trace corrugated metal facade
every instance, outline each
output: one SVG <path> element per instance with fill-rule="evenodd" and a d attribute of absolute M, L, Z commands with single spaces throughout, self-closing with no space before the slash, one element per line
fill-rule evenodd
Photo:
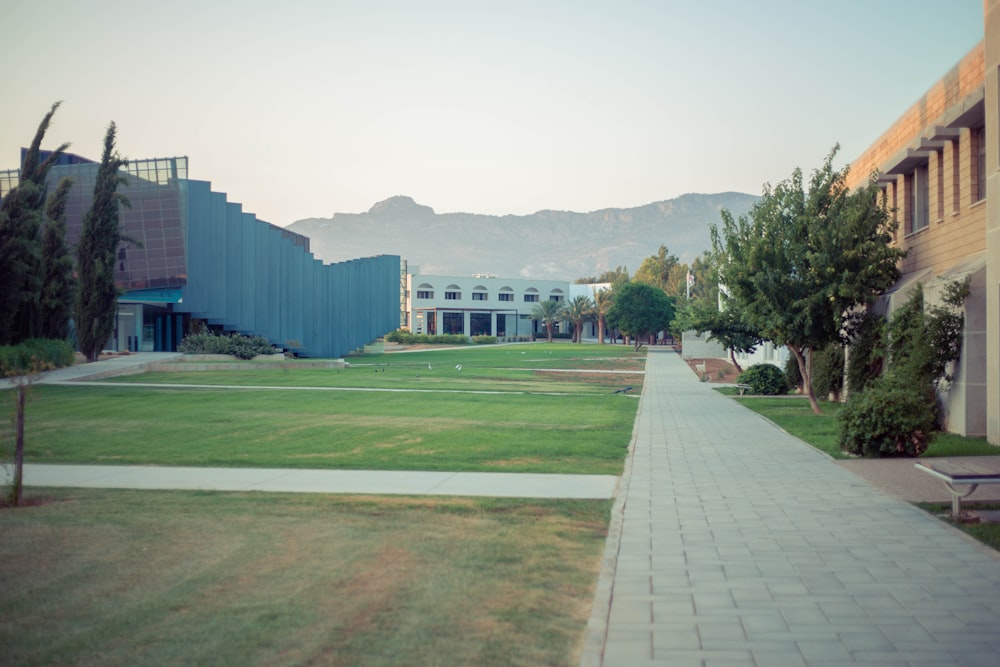
<path fill-rule="evenodd" d="M 387 255 L 325 265 L 310 253 L 308 238 L 257 219 L 221 193 L 211 191 L 211 183 L 187 179 L 186 157 L 131 161 L 121 173 L 128 179 L 118 190 L 132 204 L 120 210 L 120 225 L 124 236 L 135 241 L 119 249 L 115 280 L 124 293 L 119 302 L 142 308 L 131 316 L 136 321 L 127 328 L 120 319 L 108 349 L 175 350 L 193 317 L 229 331 L 262 336 L 278 346 L 309 357 L 340 357 L 399 327 L 400 315 L 400 257 Z M 75 182 L 67 204 L 67 242 L 76 246 L 85 213 L 90 207 L 98 164 L 82 159 L 54 167 L 49 173 L 50 191 L 61 178 L 70 177 Z M 4 172 L 0 184 L 0 197 L 17 184 L 17 172 Z"/>
<path fill-rule="evenodd" d="M 398 327 L 400 257 L 388 255 L 324 265 L 280 228 L 261 221 L 210 188 L 208 182 L 189 180 L 180 183 L 187 202 L 187 253 L 188 281 L 177 309 L 232 331 L 263 336 L 273 343 L 310 357 L 339 357 Z"/>

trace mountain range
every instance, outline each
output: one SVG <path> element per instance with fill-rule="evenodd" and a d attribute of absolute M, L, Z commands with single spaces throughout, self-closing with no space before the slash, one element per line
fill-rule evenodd
<path fill-rule="evenodd" d="M 683 262 L 690 262 L 710 247 L 709 225 L 720 223 L 722 208 L 737 216 L 745 214 L 759 198 L 754 195 L 730 192 L 713 194 L 690 194 L 633 208 L 610 208 L 585 213 L 568 211 L 543 210 L 529 215 L 489 215 L 465 213 L 438 213 L 406 196 L 395 196 L 378 203 L 365 213 L 336 213 L 330 218 L 307 218 L 290 224 L 287 229 L 310 238 L 312 254 L 327 263 L 380 254 L 397 254 L 407 261 L 411 271 L 429 275 L 455 275 L 490 274 L 503 277 L 571 280 L 603 273 L 621 266 L 634 273 L 644 258 L 656 254 L 661 244 Z"/>

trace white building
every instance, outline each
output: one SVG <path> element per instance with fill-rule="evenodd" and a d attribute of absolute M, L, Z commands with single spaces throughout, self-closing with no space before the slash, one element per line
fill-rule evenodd
<path fill-rule="evenodd" d="M 548 300 L 564 302 L 580 294 L 593 298 L 594 290 L 604 287 L 600 285 L 578 285 L 559 280 L 503 278 L 480 274 L 469 277 L 413 274 L 407 274 L 406 299 L 406 325 L 412 333 L 433 335 L 442 334 L 459 334 L 468 336 L 491 335 L 503 340 L 515 340 L 528 338 L 544 330 L 544 325 L 531 319 L 532 310 L 539 301 Z M 596 338 L 595 324 L 591 323 L 584 330 L 584 338 Z M 559 323 L 555 331 L 570 331 L 568 323 Z"/>

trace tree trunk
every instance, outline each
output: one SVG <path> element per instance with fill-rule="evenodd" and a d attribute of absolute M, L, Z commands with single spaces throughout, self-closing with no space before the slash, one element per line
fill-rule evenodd
<path fill-rule="evenodd" d="M 16 506 L 20 505 L 22 496 L 23 478 L 24 440 L 24 419 L 26 396 L 26 389 L 22 384 L 17 385 L 16 408 L 15 437 L 14 468 L 14 474 L 10 498 L 12 505 Z"/>
<path fill-rule="evenodd" d="M 603 316 L 599 316 L 598 321 L 598 332 L 597 330 L 598 338 L 598 344 L 602 345 L 605 343 L 604 334 L 604 320 Z"/>
<path fill-rule="evenodd" d="M 795 357 L 798 364 L 803 383 L 803 387 L 809 401 L 812 411 L 816 414 L 823 414 L 816 398 L 814 392 L 811 382 L 811 364 L 806 357 L 809 348 L 800 348 L 796 346 L 788 345 L 788 347 Z"/>
<path fill-rule="evenodd" d="M 743 371 L 742 367 L 738 363 L 736 360 L 734 348 L 730 348 L 730 358 L 733 365 L 738 373 L 742 373 Z"/>

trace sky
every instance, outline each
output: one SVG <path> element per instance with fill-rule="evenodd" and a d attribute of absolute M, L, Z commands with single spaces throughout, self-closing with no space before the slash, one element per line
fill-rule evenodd
<path fill-rule="evenodd" d="M 526 215 L 542 209 L 582 211 L 639 206 L 689 193 L 761 192 L 763 184 L 786 180 L 797 166 L 809 173 L 839 142 L 838 167 L 857 157 L 983 38 L 983 0 L 662 0 L 599 2 L 587 0 L 422 0 L 169 0 L 9 0 L 0 16 L 0 39 L 8 62 L 2 83 L 0 169 L 13 169 L 51 103 L 62 101 L 42 147 L 72 142 L 70 151 L 97 160 L 109 121 L 116 122 L 119 153 L 129 159 L 188 156 L 190 178 L 207 181 L 263 220 L 283 226 L 304 218 L 361 212 L 393 195 L 405 195 L 440 212 Z"/>

